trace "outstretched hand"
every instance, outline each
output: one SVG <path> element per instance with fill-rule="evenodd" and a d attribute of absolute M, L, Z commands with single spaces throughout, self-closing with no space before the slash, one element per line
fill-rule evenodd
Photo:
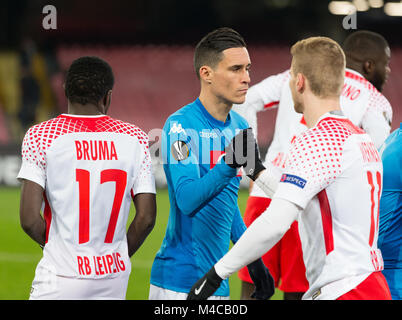
<path fill-rule="evenodd" d="M 190 291 L 188 295 L 187 300 L 205 300 L 213 294 L 219 287 L 223 279 L 218 276 L 213 266 L 205 275 L 194 284 Z"/>
<path fill-rule="evenodd" d="M 233 168 L 238 168 L 242 166 L 247 176 L 254 180 L 255 180 L 260 172 L 265 169 L 260 158 L 258 146 L 251 128 L 241 130 L 237 135 L 236 134 L 233 138 L 230 143 L 225 149 L 225 160 L 226 164 Z"/>

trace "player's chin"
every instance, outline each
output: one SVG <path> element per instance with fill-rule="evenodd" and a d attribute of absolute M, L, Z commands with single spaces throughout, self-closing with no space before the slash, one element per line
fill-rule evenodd
<path fill-rule="evenodd" d="M 238 95 L 233 99 L 233 103 L 236 104 L 241 104 L 245 102 L 246 98 L 246 93 L 243 93 Z"/>

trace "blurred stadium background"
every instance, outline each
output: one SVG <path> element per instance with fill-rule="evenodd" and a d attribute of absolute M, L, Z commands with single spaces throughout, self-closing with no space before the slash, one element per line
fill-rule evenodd
<path fill-rule="evenodd" d="M 255 0 L 251 1 L 233 0 L 152 0 L 82 1 L 2 0 L 0 6 L 0 251 L 0 299 L 26 299 L 40 252 L 20 229 L 18 220 L 19 194 L 16 178 L 20 164 L 20 147 L 25 131 L 32 125 L 67 111 L 67 105 L 62 86 L 65 72 L 72 61 L 81 55 L 96 55 L 111 63 L 116 79 L 110 115 L 135 124 L 149 134 L 155 129 L 161 129 L 168 115 L 198 97 L 199 84 L 194 73 L 192 62 L 193 48 L 202 36 L 217 27 L 228 26 L 240 32 L 247 41 L 252 62 L 251 78 L 253 85 L 269 75 L 288 69 L 290 62 L 289 47 L 296 41 L 307 36 L 318 35 L 328 36 L 340 42 L 355 29 L 345 29 L 342 24 L 346 15 L 353 14 L 350 26 L 380 32 L 388 41 L 392 51 L 390 76 L 383 92 L 392 104 L 394 113 L 392 129 L 397 128 L 402 119 L 400 103 L 402 99 L 402 1 L 368 0 L 338 1 L 316 0 Z M 134 278 L 142 280 L 143 291 L 129 291 L 128 299 L 146 299 L 150 265 L 164 235 L 168 209 L 167 194 L 163 190 L 158 198 L 158 223 L 150 239 L 140 253 L 146 251 L 150 254 L 138 266 L 145 273 Z M 258 120 L 259 142 L 263 154 L 272 139 L 276 110 L 261 113 Z M 45 5 L 53 5 L 57 12 L 56 29 L 44 29 L 42 23 L 49 12 L 42 13 Z M 159 158 L 153 159 L 158 189 L 162 190 L 166 186 Z M 244 210 L 247 193 L 246 189 L 241 192 L 239 203 Z M 239 298 L 237 279 L 232 279 L 234 290 L 232 298 Z M 151 133 L 151 143 L 160 143 Z M 133 257 L 133 273 L 136 267 L 136 257 Z M 134 290 L 135 285 L 130 283 L 129 290 Z M 245 188 L 248 182 L 243 178 Z"/>

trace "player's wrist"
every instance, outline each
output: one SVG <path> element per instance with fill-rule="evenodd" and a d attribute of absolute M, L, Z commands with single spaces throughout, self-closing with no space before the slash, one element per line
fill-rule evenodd
<path fill-rule="evenodd" d="M 266 170 L 265 166 L 263 165 L 261 161 L 256 161 L 255 166 L 248 174 L 246 173 L 247 176 L 254 181 L 256 181 L 260 175 L 264 170 Z"/>
<path fill-rule="evenodd" d="M 205 275 L 194 284 L 190 291 L 188 295 L 187 300 L 205 300 L 212 295 L 218 289 L 220 285 L 223 280 L 216 272 L 214 265 Z"/>
<path fill-rule="evenodd" d="M 255 261 L 251 263 L 247 266 L 249 273 L 255 285 L 255 290 L 250 297 L 260 300 L 265 300 L 270 298 L 274 294 L 275 290 L 275 284 L 273 279 L 268 269 L 264 264 L 261 258 L 260 258 Z"/>
<path fill-rule="evenodd" d="M 215 285 L 220 284 L 223 280 L 223 278 L 219 276 L 217 272 L 216 271 L 215 266 L 214 266 L 208 271 L 207 276 Z"/>

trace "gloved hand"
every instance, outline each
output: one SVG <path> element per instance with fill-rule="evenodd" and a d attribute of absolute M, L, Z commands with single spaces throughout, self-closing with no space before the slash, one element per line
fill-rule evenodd
<path fill-rule="evenodd" d="M 247 128 L 242 130 L 236 135 L 225 149 L 225 163 L 233 168 L 243 167 L 247 176 L 251 178 L 252 180 L 256 180 L 258 173 L 266 169 L 265 168 L 260 158 L 259 149 L 253 133 L 251 128 Z"/>
<path fill-rule="evenodd" d="M 275 290 L 275 285 L 274 280 L 269 271 L 264 264 L 261 258 L 260 258 L 247 266 L 250 276 L 253 281 L 255 286 L 255 290 L 251 295 L 251 297 L 260 300 L 266 300 L 270 298 L 274 294 Z"/>
<path fill-rule="evenodd" d="M 187 300 L 205 300 L 213 294 L 219 287 L 223 279 L 218 276 L 213 266 L 205 275 L 194 284 L 190 291 L 188 295 Z"/>

